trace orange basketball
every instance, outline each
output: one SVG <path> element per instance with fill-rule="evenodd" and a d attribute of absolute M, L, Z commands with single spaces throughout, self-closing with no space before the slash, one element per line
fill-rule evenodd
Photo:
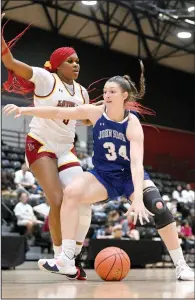
<path fill-rule="evenodd" d="M 97 274 L 98 274 L 100 278 L 106 281 L 119 281 L 125 278 L 127 275 L 130 269 L 130 261 L 129 257 L 125 251 L 117 247 L 108 247 L 99 252 L 95 259 L 95 270 Z"/>

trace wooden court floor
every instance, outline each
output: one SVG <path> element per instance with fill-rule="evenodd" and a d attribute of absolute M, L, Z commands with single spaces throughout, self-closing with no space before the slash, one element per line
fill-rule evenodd
<path fill-rule="evenodd" d="M 68 281 L 62 275 L 52 274 L 35 269 L 17 269 L 15 270 L 2 272 L 2 295 L 1 299 L 11 298 L 14 299 L 21 298 L 25 299 L 32 298 L 121 298 L 119 299 L 126 298 L 183 298 L 194 299 L 194 282 L 179 282 L 175 280 L 173 269 L 132 269 L 126 279 L 120 282 L 102 282 L 96 274 L 94 270 L 87 270 L 88 281 Z"/>

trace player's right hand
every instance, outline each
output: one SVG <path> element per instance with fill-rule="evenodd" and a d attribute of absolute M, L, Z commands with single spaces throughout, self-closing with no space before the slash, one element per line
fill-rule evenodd
<path fill-rule="evenodd" d="M 1 16 L 1 21 L 5 15 L 5 13 L 2 13 Z"/>
<path fill-rule="evenodd" d="M 6 105 L 3 109 L 3 113 L 7 116 L 13 113 L 15 114 L 15 118 L 17 118 L 21 116 L 21 112 L 22 108 L 17 106 L 13 104 L 10 104 Z"/>
<path fill-rule="evenodd" d="M 150 222 L 149 217 L 148 219 L 149 214 L 150 216 L 154 216 L 155 215 L 148 210 L 147 210 L 143 202 L 143 201 L 138 200 L 134 200 L 131 205 L 127 212 L 125 214 L 126 216 L 130 214 L 132 212 L 134 212 L 134 224 L 135 226 L 138 218 L 142 226 L 143 224 L 143 219 L 144 219 L 148 222 Z"/>

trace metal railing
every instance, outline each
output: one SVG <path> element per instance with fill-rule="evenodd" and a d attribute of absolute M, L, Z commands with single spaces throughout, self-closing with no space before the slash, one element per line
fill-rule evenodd
<path fill-rule="evenodd" d="M 16 131 L 12 130 L 2 129 L 2 134 L 1 138 L 4 143 L 10 146 L 20 148 L 25 148 L 25 138 L 27 133 L 23 132 Z"/>

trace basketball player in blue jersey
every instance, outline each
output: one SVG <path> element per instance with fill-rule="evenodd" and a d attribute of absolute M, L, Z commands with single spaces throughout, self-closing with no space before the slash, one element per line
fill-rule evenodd
<path fill-rule="evenodd" d="M 139 219 L 142 225 L 144 219 L 149 222 L 148 215 L 153 215 L 157 229 L 168 250 L 176 268 L 176 276 L 178 280 L 194 280 L 194 272 L 186 263 L 181 249 L 177 231 L 175 221 L 171 213 L 162 199 L 160 193 L 143 168 L 143 142 L 144 140 L 142 127 L 139 120 L 130 110 L 136 111 L 139 106 L 135 99 L 143 97 L 145 89 L 143 71 L 142 69 L 141 80 L 141 88 L 139 93 L 134 84 L 129 77 L 116 76 L 109 79 L 105 84 L 103 94 L 104 102 L 102 106 L 87 105 L 68 108 L 50 107 L 18 107 L 14 105 L 7 105 L 4 109 L 5 114 L 15 113 L 17 118 L 21 115 L 30 115 L 42 118 L 53 119 L 74 119 L 84 120 L 89 119 L 93 125 L 94 154 L 93 159 L 94 169 L 89 172 L 85 172 L 66 187 L 64 191 L 64 199 L 61 208 L 61 217 L 62 243 L 63 251 L 59 258 L 55 261 L 47 259 L 43 267 L 45 270 L 67 275 L 67 277 L 76 278 L 78 275 L 75 265 L 74 256 L 76 244 L 76 234 L 79 221 L 79 205 L 82 203 L 94 203 L 123 195 L 130 199 L 132 203 L 127 213 L 134 212 L 134 223 Z"/>

